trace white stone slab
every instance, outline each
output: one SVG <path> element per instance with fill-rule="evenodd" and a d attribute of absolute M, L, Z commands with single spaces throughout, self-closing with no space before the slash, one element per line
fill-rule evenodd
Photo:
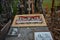
<path fill-rule="evenodd" d="M 50 32 L 34 32 L 34 39 L 37 40 L 53 40 L 53 39 Z"/>

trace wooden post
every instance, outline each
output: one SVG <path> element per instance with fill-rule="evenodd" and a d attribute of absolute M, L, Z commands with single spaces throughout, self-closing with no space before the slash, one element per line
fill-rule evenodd
<path fill-rule="evenodd" d="M 52 7 L 51 12 L 51 16 L 53 16 L 54 12 L 54 0 L 52 0 Z"/>
<path fill-rule="evenodd" d="M 46 9 L 45 7 L 46 11 L 46 15 L 48 12 L 48 4 L 46 4 Z"/>
<path fill-rule="evenodd" d="M 32 14 L 34 14 L 34 0 L 32 0 Z"/>
<path fill-rule="evenodd" d="M 52 0 L 52 4 L 51 15 L 51 27 L 50 27 L 52 32 L 54 32 L 53 30 L 55 26 L 54 21 L 54 13 L 55 15 L 54 10 L 54 4 L 55 0 Z M 54 33 L 52 34 L 56 35 Z M 54 36 L 53 37 L 54 39 Z"/>
<path fill-rule="evenodd" d="M 52 0 L 52 4 L 51 15 L 51 22 L 55 23 L 54 22 L 54 19 L 53 21 L 54 17 L 54 4 L 55 0 Z"/>

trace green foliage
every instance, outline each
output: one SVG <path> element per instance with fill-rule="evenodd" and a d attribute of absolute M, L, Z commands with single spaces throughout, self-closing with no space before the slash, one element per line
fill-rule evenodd
<path fill-rule="evenodd" d="M 52 6 L 52 0 L 43 0 L 43 8 L 47 7 L 45 6 L 48 5 L 48 9 L 50 10 Z M 54 1 L 55 6 L 60 6 L 60 0 L 55 0 L 55 3 Z"/>
<path fill-rule="evenodd" d="M 60 0 L 55 0 L 55 6 L 60 6 Z"/>
<path fill-rule="evenodd" d="M 52 0 L 43 0 L 43 5 L 42 3 L 43 8 L 47 7 L 45 6 L 48 5 L 48 9 L 50 10 L 52 6 Z M 18 0 L 12 0 L 15 2 L 12 3 L 13 9 L 13 15 L 16 15 L 17 11 L 17 6 Z M 60 0 L 55 0 L 55 6 L 58 6 L 60 2 Z"/>
<path fill-rule="evenodd" d="M 17 11 L 17 6 L 18 0 L 14 0 L 12 4 L 13 8 L 13 15 L 16 15 Z"/>
<path fill-rule="evenodd" d="M 43 4 L 42 4 L 44 9 L 45 7 L 46 9 L 46 5 L 48 5 L 48 9 L 50 10 L 52 5 L 52 0 L 43 0 Z"/>

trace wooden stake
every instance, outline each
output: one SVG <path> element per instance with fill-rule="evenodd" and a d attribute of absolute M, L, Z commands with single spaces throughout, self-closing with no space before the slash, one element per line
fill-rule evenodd
<path fill-rule="evenodd" d="M 34 14 L 34 0 L 32 0 L 32 14 Z"/>

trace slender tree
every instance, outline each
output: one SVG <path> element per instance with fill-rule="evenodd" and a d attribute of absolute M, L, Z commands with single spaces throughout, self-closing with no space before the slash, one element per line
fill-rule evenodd
<path fill-rule="evenodd" d="M 52 0 L 52 4 L 51 13 L 51 22 L 53 20 L 54 16 L 54 4 L 55 0 Z"/>

